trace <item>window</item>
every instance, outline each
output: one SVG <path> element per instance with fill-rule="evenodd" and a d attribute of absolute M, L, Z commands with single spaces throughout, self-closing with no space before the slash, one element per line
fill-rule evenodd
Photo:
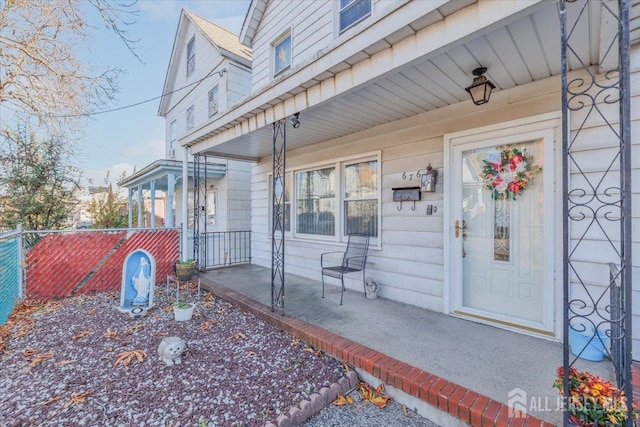
<path fill-rule="evenodd" d="M 339 32 L 341 33 L 350 28 L 367 17 L 371 15 L 371 0 L 340 0 L 339 21 Z"/>
<path fill-rule="evenodd" d="M 169 156 L 172 158 L 176 157 L 175 156 L 175 151 L 177 143 L 176 124 L 176 120 L 175 120 L 170 123 L 169 132 L 169 138 L 170 142 L 169 147 Z"/>
<path fill-rule="evenodd" d="M 373 239 L 379 237 L 380 170 L 379 172 L 379 155 L 341 161 L 311 169 L 298 170 L 286 173 L 284 187 L 280 182 L 273 188 L 273 177 L 269 177 L 269 192 L 274 191 L 275 197 L 283 197 L 282 212 L 273 212 L 273 198 L 270 198 L 270 221 L 275 220 L 275 225 L 278 231 L 283 223 L 285 233 L 290 233 L 292 237 L 328 237 L 338 240 L 345 240 L 344 236 L 353 233 L 369 234 Z"/>
<path fill-rule="evenodd" d="M 216 85 L 215 87 L 208 92 L 208 116 L 211 117 L 217 113 L 218 111 L 218 86 Z"/>
<path fill-rule="evenodd" d="M 273 53 L 274 59 L 274 76 L 290 68 L 291 64 L 291 34 L 287 34 L 284 38 L 279 39 L 274 45 Z"/>
<path fill-rule="evenodd" d="M 369 235 L 373 237 L 377 237 L 378 205 L 378 175 L 377 160 L 371 160 L 356 163 L 352 163 L 344 165 L 344 226 L 345 234 L 356 233 L 361 233 Z"/>
<path fill-rule="evenodd" d="M 216 202 L 217 190 L 211 190 L 207 192 L 206 199 L 207 209 L 206 207 L 207 217 L 207 225 L 215 226 L 216 222 Z"/>
<path fill-rule="evenodd" d="M 186 111 L 186 124 L 187 130 L 193 129 L 195 121 L 194 112 L 194 107 L 192 104 Z"/>
<path fill-rule="evenodd" d="M 195 72 L 195 36 L 193 36 L 189 42 L 187 44 L 187 76 L 189 76 L 194 70 Z"/>
<path fill-rule="evenodd" d="M 336 170 L 334 166 L 329 168 L 319 169 L 301 172 L 296 173 L 296 229 L 297 233 L 327 236 L 335 235 L 335 218 L 336 214 L 335 191 L 335 186 Z"/>

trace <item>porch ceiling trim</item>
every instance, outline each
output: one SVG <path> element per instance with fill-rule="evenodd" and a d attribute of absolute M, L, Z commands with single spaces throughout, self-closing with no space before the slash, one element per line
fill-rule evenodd
<path fill-rule="evenodd" d="M 298 112 L 324 103 L 411 63 L 418 58 L 427 58 L 500 26 L 502 21 L 516 18 L 532 11 L 535 6 L 543 7 L 545 3 L 538 0 L 521 1 L 517 0 L 496 2 L 489 0 L 481 0 L 474 4 L 461 3 L 468 7 L 448 10 L 452 13 L 445 18 L 437 8 L 449 4 L 445 2 L 411 2 L 403 6 L 411 15 L 420 17 L 415 22 L 426 26 L 392 45 L 380 46 L 371 45 L 367 40 L 381 40 L 380 33 L 388 37 L 408 28 L 400 18 L 389 18 L 384 22 L 392 24 L 383 28 L 379 21 L 366 28 L 354 37 L 326 51 L 321 52 L 319 56 L 295 69 L 287 76 L 242 102 L 215 121 L 206 124 L 181 139 L 181 144 L 190 146 L 192 153 L 215 152 L 215 146 L 255 131 L 269 124 Z M 345 68 L 335 73 L 331 69 Z M 329 70 L 318 74 L 317 70 Z M 252 160 L 258 159 L 250 157 L 243 157 Z"/>
<path fill-rule="evenodd" d="M 128 189 L 134 189 L 141 185 L 143 189 L 149 189 L 152 181 L 157 181 L 156 189 L 161 190 L 167 190 L 167 176 L 173 173 L 177 179 L 181 179 L 182 175 L 182 161 L 177 160 L 161 159 L 151 163 L 139 171 L 124 179 L 118 182 L 117 185 Z M 224 177 L 226 173 L 226 165 L 218 163 L 209 163 L 207 166 L 207 178 L 218 179 Z M 192 177 L 194 173 L 193 162 L 188 162 L 188 175 Z"/>

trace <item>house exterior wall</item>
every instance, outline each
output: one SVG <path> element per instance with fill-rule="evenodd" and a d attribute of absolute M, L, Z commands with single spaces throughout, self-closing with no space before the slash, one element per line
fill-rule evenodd
<path fill-rule="evenodd" d="M 445 234 L 443 217 L 448 214 L 443 203 L 443 182 L 449 176 L 444 164 L 444 135 L 452 133 L 560 111 L 561 107 L 560 78 L 556 76 L 547 79 L 494 93 L 489 104 L 477 108 L 468 101 L 418 115 L 330 141 L 287 152 L 287 168 L 294 169 L 379 150 L 381 154 L 381 244 L 370 251 L 370 263 L 366 273 L 382 285 L 378 293 L 383 297 L 441 312 L 448 312 L 445 293 L 448 285 L 444 283 L 444 244 Z M 264 158 L 253 168 L 252 185 L 252 229 L 253 233 L 252 260 L 258 265 L 271 266 L 269 179 L 272 159 Z M 286 248 L 286 272 L 320 280 L 320 253 L 344 249 L 344 243 L 288 238 Z M 429 163 L 442 172 L 436 193 L 423 193 L 423 199 L 417 202 L 415 212 L 406 207 L 398 211 L 396 202 L 392 201 L 392 187 L 411 186 L 402 177 L 403 172 L 424 169 Z M 605 160 L 614 141 L 604 141 L 599 137 L 607 133 L 606 124 L 601 120 L 589 120 L 583 131 L 593 135 L 593 143 L 580 154 L 595 172 L 606 170 Z M 608 260 L 600 256 L 603 247 L 609 245 L 603 238 L 588 242 L 588 261 L 594 265 L 594 276 L 602 287 L 608 283 Z M 638 49 L 634 47 L 633 106 L 638 104 L 639 59 Z M 637 142 L 633 147 L 634 182 L 640 182 L 640 148 Z M 639 189 L 635 189 L 633 198 L 635 226 L 639 225 L 640 199 Z M 574 112 L 570 119 L 571 130 L 575 133 L 584 118 L 584 112 Z M 356 274 L 344 282 L 348 288 L 362 292 L 362 284 Z M 634 234 L 634 265 L 640 265 L 640 235 Z M 633 135 L 639 128 L 640 108 L 633 108 Z M 561 305 L 561 276 L 557 275 L 555 302 Z M 640 307 L 635 303 L 633 317 L 636 328 L 640 328 Z M 617 117 L 616 105 L 600 106 L 612 118 Z M 426 207 L 429 203 L 438 209 L 434 215 L 426 216 Z M 571 185 L 580 185 L 576 173 L 572 170 Z M 640 303 L 640 285 L 634 289 L 634 299 Z M 580 232 L 576 227 L 570 231 L 575 240 Z M 640 350 L 640 343 L 635 340 L 634 348 Z M 561 150 L 558 139 L 554 150 Z M 558 181 L 555 191 L 562 191 Z M 633 267 L 637 278 L 638 267 Z M 574 293 L 580 290 L 574 285 Z"/>
<path fill-rule="evenodd" d="M 311 2 L 281 1 L 269 1 L 252 43 L 253 55 L 253 64 L 252 87 L 254 91 L 267 85 L 273 80 L 272 51 L 273 43 L 280 37 L 290 31 L 292 36 L 292 68 L 312 58 L 320 52 L 320 48 L 327 46 L 339 37 L 337 20 L 339 1 L 315 1 Z M 374 19 L 376 14 L 391 7 L 405 3 L 403 0 L 373 0 L 371 15 Z"/>
<path fill-rule="evenodd" d="M 245 98 L 251 91 L 251 70 L 243 66 L 228 62 L 227 67 L 228 70 L 227 75 L 227 92 L 226 90 L 227 97 L 225 110 Z"/>

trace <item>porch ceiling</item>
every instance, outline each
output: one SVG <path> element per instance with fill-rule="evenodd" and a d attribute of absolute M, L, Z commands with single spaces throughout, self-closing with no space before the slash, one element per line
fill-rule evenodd
<path fill-rule="evenodd" d="M 462 102 L 471 102 L 465 89 L 471 82 L 473 69 L 483 65 L 488 68 L 487 76 L 496 86 L 495 91 L 508 89 L 561 73 L 559 7 L 556 1 L 537 6 L 506 23 L 475 33 L 470 37 L 426 55 L 309 108 L 300 110 L 300 128 L 287 128 L 287 151 L 333 139 L 442 107 Z M 290 102 L 297 105 L 295 96 L 322 80 L 315 79 L 300 86 L 297 91 L 290 91 L 274 98 L 271 102 L 224 126 L 228 129 L 241 124 L 240 136 L 223 141 L 210 142 L 205 134 L 197 139 L 192 151 L 223 157 L 255 160 L 272 154 L 272 128 L 269 121 L 251 131 L 247 130 L 245 121 L 259 123 L 258 115 L 279 104 Z M 589 14 L 589 24 L 580 25 L 572 30 L 579 35 L 574 39 L 584 41 L 579 47 L 580 56 L 589 58 L 589 65 L 601 63 L 606 43 L 600 43 L 601 21 L 608 17 L 599 3 L 590 2 L 584 12 Z M 323 74 L 321 78 L 331 78 L 346 69 L 358 67 L 358 62 L 367 60 L 377 53 L 394 45 L 398 40 L 385 39 L 356 55 L 358 61 L 344 61 Z M 567 9 L 570 23 L 581 11 L 577 5 Z M 583 67 L 575 59 L 569 58 L 569 68 L 574 69 Z M 405 37 L 416 34 L 415 28 L 410 25 L 405 28 Z M 607 56 L 615 55 L 610 51 Z"/>
<path fill-rule="evenodd" d="M 174 175 L 175 179 L 174 183 L 182 178 L 182 161 L 176 160 L 162 159 L 153 162 L 134 174 L 118 182 L 118 186 L 130 189 L 137 189 L 139 185 L 143 190 L 147 190 L 151 188 L 151 183 L 155 181 L 155 190 L 167 191 L 169 186 L 169 175 Z M 218 179 L 224 177 L 226 173 L 226 165 L 218 163 L 209 163 L 207 169 L 207 178 Z M 187 164 L 189 178 L 194 176 L 194 167 L 191 161 Z"/>

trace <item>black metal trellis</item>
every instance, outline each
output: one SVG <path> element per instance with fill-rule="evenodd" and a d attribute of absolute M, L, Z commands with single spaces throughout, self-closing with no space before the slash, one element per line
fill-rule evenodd
<path fill-rule="evenodd" d="M 207 246 L 205 241 L 207 230 L 207 165 L 206 156 L 199 154 L 194 154 L 194 181 L 193 188 L 194 194 L 193 203 L 194 214 L 193 257 L 197 262 L 198 270 L 205 268 L 207 257 Z"/>
<path fill-rule="evenodd" d="M 630 83 L 629 44 L 629 0 L 620 0 L 616 3 L 599 0 L 583 0 L 569 3 L 560 2 L 562 82 L 563 165 L 564 335 L 564 395 L 569 396 L 569 375 L 579 356 L 584 356 L 591 347 L 602 348 L 613 364 L 617 385 L 627 397 L 627 426 L 633 426 L 632 403 L 633 389 L 631 379 L 632 348 L 631 209 Z M 581 25 L 588 25 L 593 7 L 599 7 L 605 18 L 617 23 L 617 32 L 609 39 L 601 38 L 600 62 L 594 64 L 578 45 L 584 43 L 577 31 Z M 586 153 L 593 148 L 594 134 L 600 143 L 597 163 Z M 588 340 L 586 347 L 571 346 L 572 336 Z M 564 426 L 571 424 L 569 410 L 564 411 Z M 610 70 L 597 68 L 614 61 Z"/>
<path fill-rule="evenodd" d="M 271 292 L 271 307 L 272 311 L 279 310 L 282 315 L 284 314 L 285 257 L 285 182 L 286 138 L 286 118 L 273 123 L 272 169 L 272 222 L 271 239 L 272 245 Z"/>

